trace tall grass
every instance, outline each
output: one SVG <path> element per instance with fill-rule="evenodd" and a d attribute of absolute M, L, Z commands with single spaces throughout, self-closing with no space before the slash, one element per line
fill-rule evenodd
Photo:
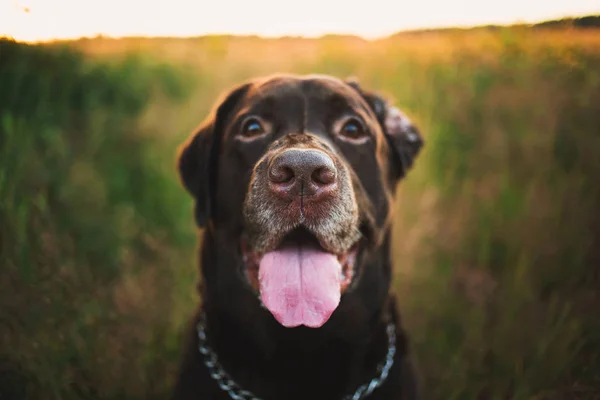
<path fill-rule="evenodd" d="M 399 296 L 427 393 L 431 399 L 600 399 L 600 136 L 600 35 L 597 30 L 532 31 L 514 28 L 510 30 L 408 34 L 369 43 L 357 38 L 329 37 L 319 40 L 212 37 L 181 40 L 171 39 L 85 40 L 69 44 L 86 54 L 84 58 L 70 51 L 3 43 L 0 54 L 2 133 L 0 140 L 0 247 L 3 273 L 0 277 L 1 319 L 9 334 L 0 335 L 0 350 L 12 383 L 0 377 L 0 390 L 28 390 L 31 398 L 165 398 L 177 360 L 180 332 L 195 303 L 195 249 L 190 201 L 178 184 L 173 165 L 175 147 L 203 117 L 220 92 L 248 77 L 276 72 L 324 73 L 358 77 L 363 84 L 391 96 L 420 125 L 428 144 L 398 191 L 394 231 L 395 289 Z M 159 57 L 181 71 L 175 75 L 150 61 Z M 190 95 L 184 103 L 172 104 L 185 93 Z"/>
<path fill-rule="evenodd" d="M 600 52 L 588 53 L 577 48 L 555 49 L 530 49 L 526 43 L 508 42 L 498 53 L 495 62 L 482 61 L 478 54 L 463 54 L 454 61 L 454 68 L 435 67 L 430 70 L 431 89 L 440 94 L 430 110 L 429 148 L 424 161 L 424 190 L 434 190 L 437 197 L 432 209 L 437 218 L 421 251 L 421 264 L 416 266 L 410 303 L 413 311 L 423 318 L 413 335 L 434 399 L 487 398 L 491 399 L 572 398 L 600 398 L 600 313 L 600 248 Z"/>
<path fill-rule="evenodd" d="M 0 243 L 2 273 L 0 277 L 0 371 L 0 398 L 114 398 L 120 396 L 146 398 L 167 385 L 171 364 L 162 362 L 164 358 L 173 358 L 178 352 L 173 293 L 181 276 L 193 279 L 192 255 L 176 253 L 176 248 L 192 244 L 194 238 L 184 212 L 189 202 L 173 178 L 170 154 L 160 153 L 160 147 L 146 138 L 135 120 L 143 113 L 152 97 L 161 95 L 180 100 L 186 93 L 186 87 L 173 70 L 132 58 L 113 64 L 88 62 L 78 53 L 65 48 L 49 49 L 0 41 Z"/>

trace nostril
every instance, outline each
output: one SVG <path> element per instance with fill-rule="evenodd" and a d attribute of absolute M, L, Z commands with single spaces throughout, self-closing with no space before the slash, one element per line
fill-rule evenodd
<path fill-rule="evenodd" d="M 316 183 L 322 185 L 329 185 L 334 183 L 336 178 L 335 171 L 330 168 L 326 167 L 321 167 L 314 170 L 310 178 Z"/>
<path fill-rule="evenodd" d="M 269 173 L 269 177 L 272 182 L 278 184 L 282 184 L 290 182 L 294 177 L 295 175 L 292 169 L 286 166 L 275 166 L 270 169 Z"/>

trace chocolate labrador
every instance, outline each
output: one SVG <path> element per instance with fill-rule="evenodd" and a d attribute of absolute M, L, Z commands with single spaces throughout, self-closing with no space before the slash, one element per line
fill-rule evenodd
<path fill-rule="evenodd" d="M 195 199 L 195 223 L 204 229 L 200 251 L 202 304 L 195 318 L 177 380 L 173 399 L 215 400 L 238 399 L 292 400 L 299 399 L 418 399 L 417 379 L 410 361 L 406 338 L 391 290 L 390 229 L 394 191 L 398 181 L 406 174 L 424 143 L 420 133 L 404 114 L 376 94 L 365 91 L 357 83 L 320 75 L 278 75 L 247 81 L 227 94 L 208 118 L 181 148 L 178 165 L 182 183 Z"/>

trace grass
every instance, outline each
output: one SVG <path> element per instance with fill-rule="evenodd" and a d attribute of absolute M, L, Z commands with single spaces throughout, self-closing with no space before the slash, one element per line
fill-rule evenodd
<path fill-rule="evenodd" d="M 174 359 L 178 353 L 177 321 L 170 309 L 180 300 L 172 295 L 177 279 L 193 279 L 193 255 L 174 252 L 177 247 L 192 247 L 194 242 L 182 204 L 188 202 L 172 175 L 171 154 L 163 154 L 158 140 L 150 141 L 137 120 L 153 96 L 179 98 L 185 95 L 185 87 L 173 71 L 132 58 L 113 64 L 90 63 L 73 50 L 26 46 L 3 40 L 0 44 L 0 76 L 2 80 L 0 95 L 0 246 L 2 270 L 0 277 L 1 320 L 0 352 L 0 393 L 2 398 L 115 398 L 120 396 L 146 398 L 149 392 L 165 392 L 172 364 L 162 362 L 163 357 Z"/>
<path fill-rule="evenodd" d="M 195 241 L 190 200 L 179 186 L 174 169 L 175 148 L 202 119 L 220 92 L 248 77 L 276 72 L 313 72 L 358 77 L 365 85 L 387 93 L 414 118 L 426 135 L 427 145 L 412 174 L 399 186 L 394 231 L 397 290 L 429 399 L 600 399 L 600 161 L 600 35 L 597 30 L 560 29 L 542 32 L 516 28 L 487 31 L 412 33 L 370 43 L 357 38 L 329 37 L 317 40 L 216 37 L 185 39 L 99 39 L 29 47 L 5 41 L 0 44 L 0 261 L 0 324 L 7 326 L 0 335 L 0 395 L 10 398 L 78 399 L 165 398 L 178 357 L 181 331 L 195 304 Z"/>

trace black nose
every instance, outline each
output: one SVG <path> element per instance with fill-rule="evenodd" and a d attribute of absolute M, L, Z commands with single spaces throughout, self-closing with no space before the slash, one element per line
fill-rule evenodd
<path fill-rule="evenodd" d="M 337 172 L 333 160 L 326 154 L 320 150 L 291 148 L 283 151 L 274 157 L 271 162 L 268 174 L 272 190 L 279 195 L 286 197 L 294 197 L 299 195 L 306 196 L 313 196 L 326 193 L 336 188 Z"/>

